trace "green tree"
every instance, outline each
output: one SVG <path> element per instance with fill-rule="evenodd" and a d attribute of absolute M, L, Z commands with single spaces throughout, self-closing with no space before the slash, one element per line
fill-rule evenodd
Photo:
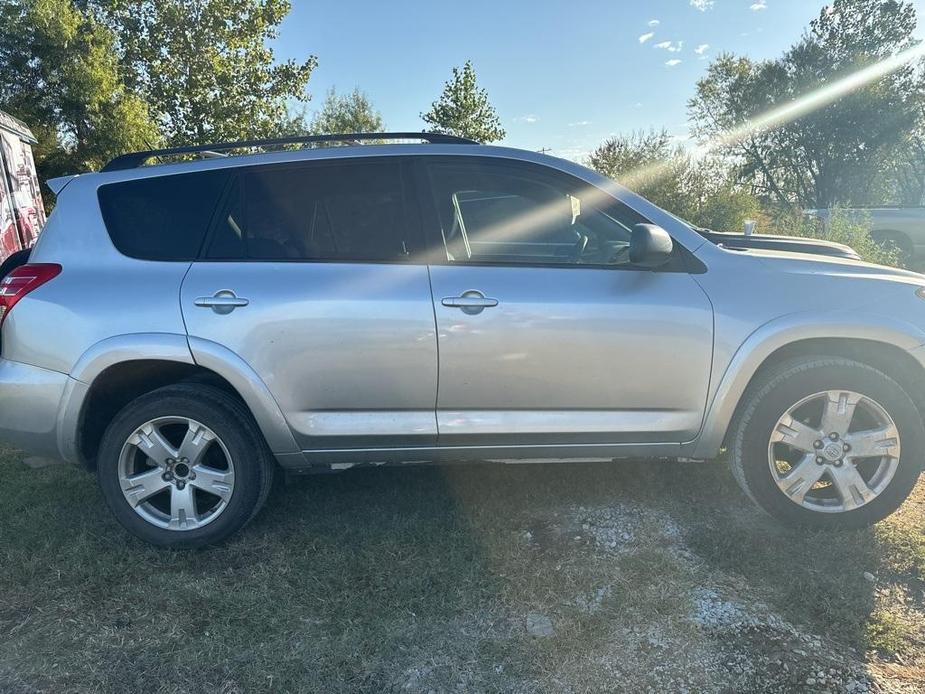
<path fill-rule="evenodd" d="M 922 113 L 916 129 L 908 133 L 907 144 L 901 150 L 900 156 L 889 163 L 883 183 L 884 193 L 881 202 L 904 206 L 925 206 L 925 113 Z"/>
<path fill-rule="evenodd" d="M 915 127 L 925 96 L 925 84 L 914 66 L 906 65 L 828 104 L 812 108 L 798 118 L 775 126 L 745 129 L 746 135 L 726 143 L 725 151 L 737 160 L 740 176 L 776 203 L 825 208 L 840 203 L 865 203 L 877 195 L 882 174 L 903 148 L 907 132 Z M 705 77 L 698 82 L 696 95 L 689 104 L 695 134 L 704 142 L 724 142 L 724 136 L 781 105 L 812 94 L 830 84 L 911 47 L 917 18 L 911 4 L 900 0 L 834 0 L 811 23 L 805 35 L 779 59 L 759 62 L 725 53 L 710 65 Z"/>
<path fill-rule="evenodd" d="M 384 128 L 382 116 L 373 106 L 366 94 L 357 87 L 350 94 L 341 95 L 332 87 L 328 92 L 321 109 L 312 119 L 310 129 L 312 133 L 321 134 L 383 132 Z"/>
<path fill-rule="evenodd" d="M 484 143 L 496 142 L 504 138 L 506 134 L 496 111 L 490 102 L 486 90 L 478 86 L 475 72 L 470 60 L 461 68 L 453 67 L 451 79 L 446 82 L 441 96 L 434 102 L 428 112 L 421 114 L 421 118 L 430 125 L 433 131 L 465 137 Z"/>
<path fill-rule="evenodd" d="M 742 232 L 746 221 L 759 221 L 765 218 L 759 200 L 749 191 L 726 180 L 720 187 L 705 193 L 697 201 L 695 209 L 690 213 L 690 220 L 698 226 L 719 231 Z"/>
<path fill-rule="evenodd" d="M 667 130 L 640 131 L 625 135 L 619 135 L 609 138 L 591 153 L 589 160 L 591 167 L 604 175 L 619 181 L 655 204 L 683 217 L 691 207 L 685 189 L 684 180 L 691 166 L 683 148 L 674 144 Z"/>
<path fill-rule="evenodd" d="M 611 137 L 591 153 L 589 163 L 597 171 L 620 182 L 659 206 L 689 221 L 695 225 L 722 231 L 741 231 L 745 220 L 759 218 L 761 213 L 759 201 L 744 187 L 734 184 L 730 179 L 728 165 L 721 159 L 696 160 L 664 130 L 652 130 Z"/>
<path fill-rule="evenodd" d="M 109 158 L 128 150 L 143 149 L 157 142 L 158 134 L 144 101 L 126 89 L 121 79 L 114 35 L 92 16 L 68 0 L 1 0 L 0 10 L 0 107 L 25 121 L 41 141 L 35 149 L 38 170 L 42 178 L 100 168 Z"/>
<path fill-rule="evenodd" d="M 273 136 L 302 127 L 299 116 L 291 116 L 289 105 L 307 102 L 306 85 L 317 62 L 313 55 L 302 62 L 291 60 L 276 64 L 269 42 L 277 36 L 279 26 L 291 8 L 287 0 L 90 0 L 95 12 L 117 33 L 128 86 L 147 101 L 168 144 L 179 145 Z"/>

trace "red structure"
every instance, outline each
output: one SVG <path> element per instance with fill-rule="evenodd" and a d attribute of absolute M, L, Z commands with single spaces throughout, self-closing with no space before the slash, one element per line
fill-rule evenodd
<path fill-rule="evenodd" d="M 17 251 L 32 246 L 45 223 L 45 213 L 31 147 L 38 142 L 29 129 L 23 122 L 0 110 L 0 261 Z"/>

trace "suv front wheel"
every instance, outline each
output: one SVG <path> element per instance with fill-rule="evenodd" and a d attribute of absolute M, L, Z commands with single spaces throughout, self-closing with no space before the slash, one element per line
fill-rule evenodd
<path fill-rule="evenodd" d="M 740 485 L 759 506 L 774 517 L 791 524 L 824 528 L 858 528 L 873 524 L 896 510 L 911 492 L 920 474 L 925 431 L 920 413 L 906 392 L 892 379 L 872 367 L 848 359 L 818 357 L 788 361 L 773 368 L 750 387 L 732 432 L 731 468 Z"/>
<path fill-rule="evenodd" d="M 119 412 L 104 434 L 97 462 L 98 481 L 107 502 L 120 524 L 140 538 L 157 546 L 196 547 L 219 542 L 241 528 L 260 510 L 270 489 L 275 464 L 258 430 L 242 404 L 224 391 L 207 385 L 182 384 L 159 389 L 136 399 Z"/>

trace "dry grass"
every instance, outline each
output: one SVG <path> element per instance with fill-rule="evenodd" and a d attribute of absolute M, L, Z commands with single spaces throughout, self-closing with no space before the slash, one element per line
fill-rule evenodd
<path fill-rule="evenodd" d="M 925 684 L 925 482 L 901 513 L 870 531 L 843 535 L 809 535 L 788 531 L 772 523 L 743 499 L 722 464 L 700 466 L 651 462 L 599 465 L 379 469 L 299 479 L 272 495 L 268 509 L 241 535 L 222 547 L 196 552 L 157 551 L 132 539 L 109 517 L 91 476 L 66 466 L 30 471 L 15 451 L 0 452 L 0 692 L 430 691 L 763 690 L 866 688 L 873 678 L 885 689 L 915 691 Z M 550 618 L 555 634 L 534 638 L 524 628 L 528 613 Z"/>

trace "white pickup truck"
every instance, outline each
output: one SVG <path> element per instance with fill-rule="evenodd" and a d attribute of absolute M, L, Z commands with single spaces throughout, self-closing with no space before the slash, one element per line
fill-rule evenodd
<path fill-rule="evenodd" d="M 922 207 L 893 207 L 848 209 L 843 211 L 868 219 L 871 226 L 871 236 L 879 242 L 893 244 L 899 251 L 903 260 L 908 264 L 925 260 L 925 200 Z M 815 215 L 824 222 L 828 218 L 830 210 L 805 210 L 806 215 Z"/>

